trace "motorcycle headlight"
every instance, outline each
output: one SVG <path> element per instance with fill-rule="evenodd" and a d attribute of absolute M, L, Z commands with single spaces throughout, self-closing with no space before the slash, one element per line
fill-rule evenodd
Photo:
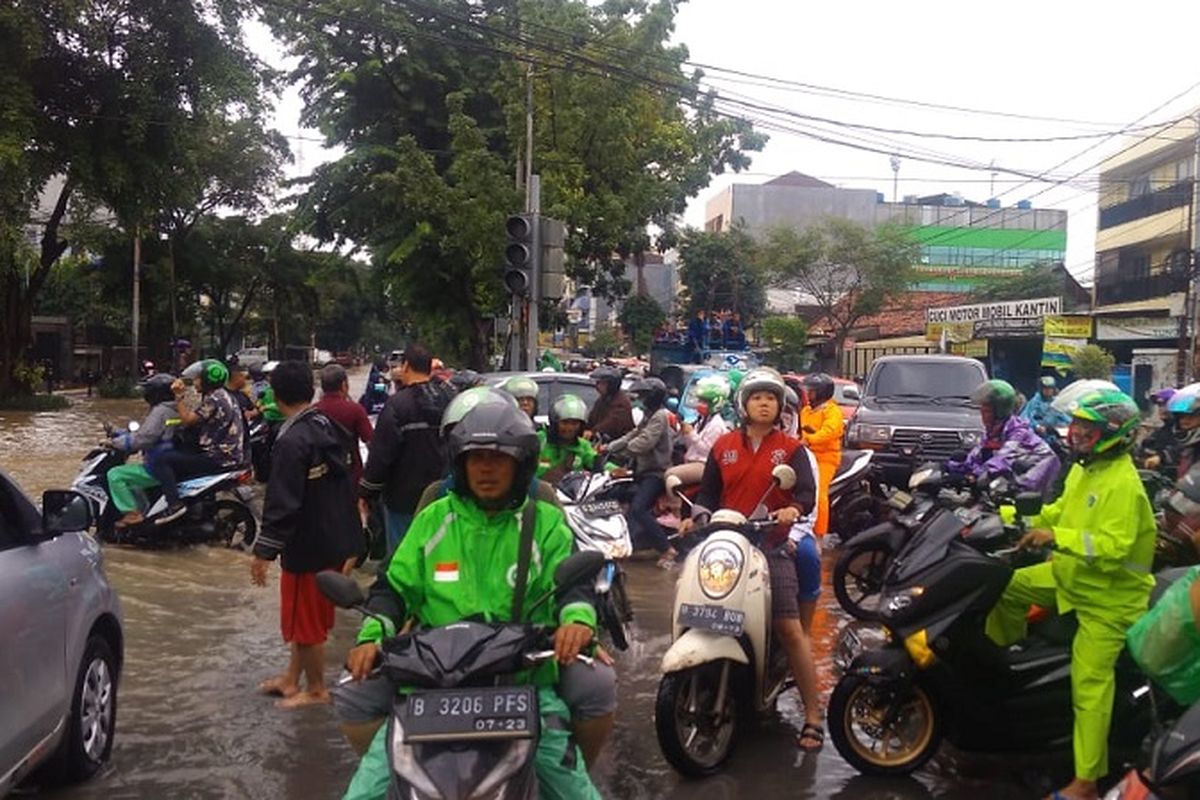
<path fill-rule="evenodd" d="M 882 606 L 888 614 L 894 614 L 902 612 L 910 606 L 916 598 L 920 597 L 924 592 L 924 587 L 919 586 L 915 586 L 910 588 L 901 590 L 883 598 Z"/>
<path fill-rule="evenodd" d="M 925 468 L 912 473 L 909 480 L 909 488 L 913 489 L 922 485 L 934 474 L 935 470 L 932 468 Z"/>
<path fill-rule="evenodd" d="M 744 558 L 741 549 L 731 542 L 723 541 L 716 541 L 703 545 L 698 560 L 699 568 L 698 573 L 700 586 L 707 597 L 716 600 L 723 599 L 733 590 L 736 585 L 744 566 Z"/>

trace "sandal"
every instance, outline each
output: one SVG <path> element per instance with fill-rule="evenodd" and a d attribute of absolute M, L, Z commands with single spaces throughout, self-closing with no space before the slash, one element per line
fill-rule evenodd
<path fill-rule="evenodd" d="M 810 723 L 805 723 L 797 739 L 797 745 L 802 751 L 810 753 L 820 751 L 823 747 L 825 736 L 825 732 L 822 726 Z M 805 745 L 802 741 L 806 739 L 816 741 L 816 745 Z"/>

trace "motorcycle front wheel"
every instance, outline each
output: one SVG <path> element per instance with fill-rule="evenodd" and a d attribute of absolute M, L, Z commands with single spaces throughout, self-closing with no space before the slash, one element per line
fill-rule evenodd
<path fill-rule="evenodd" d="M 884 578 L 894 556 L 892 548 L 884 542 L 876 541 L 859 546 L 849 545 L 840 555 L 833 571 L 832 582 L 835 595 L 842 608 L 850 615 L 860 620 L 873 621 L 879 617 L 879 602 L 883 586 Z"/>
<path fill-rule="evenodd" d="M 691 777 L 706 777 L 719 772 L 734 750 L 737 730 L 741 717 L 731 662 L 715 662 L 664 675 L 660 682 L 655 705 L 655 727 L 660 746 L 667 761 L 682 774 Z M 718 709 L 717 702 L 723 674 L 725 678 L 724 698 Z"/>
<path fill-rule="evenodd" d="M 604 624 L 608 632 L 614 647 L 619 650 L 624 651 L 628 649 L 631 639 L 631 622 L 634 617 L 625 587 L 625 573 L 618 567 L 608 593 L 604 599 L 603 611 L 604 617 Z"/>
<path fill-rule="evenodd" d="M 830 737 L 839 753 L 849 764 L 861 773 L 874 776 L 903 776 L 915 772 L 936 753 L 941 739 L 941 726 L 936 705 L 924 688 L 914 682 L 903 686 L 897 682 L 873 681 L 862 675 L 846 675 L 839 681 L 830 697 L 828 715 Z"/>

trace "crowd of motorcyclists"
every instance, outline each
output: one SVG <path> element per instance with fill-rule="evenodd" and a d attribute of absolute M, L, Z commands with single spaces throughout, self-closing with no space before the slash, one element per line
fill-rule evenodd
<path fill-rule="evenodd" d="M 369 607 L 372 611 L 347 662 L 350 679 L 332 692 L 344 732 L 364 759 L 347 797 L 383 797 L 389 782 L 385 720 L 396 688 L 372 672 L 381 643 L 411 620 L 428 627 L 470 618 L 519 619 L 523 592 L 553 585 L 554 570 L 572 550 L 574 539 L 550 487 L 580 469 L 632 478 L 625 512 L 635 543 L 658 552 L 660 567 L 676 566 L 690 530 L 726 507 L 753 516 L 758 499 L 779 526 L 775 543 L 766 545 L 772 588 L 772 625 L 802 696 L 805 721 L 796 743 L 802 750 L 820 750 L 826 735 L 808 635 L 820 586 L 820 538 L 831 530 L 828 491 L 839 465 L 845 422 L 833 398 L 834 380 L 818 373 L 795 382 L 768 368 L 708 375 L 694 386 L 692 421 L 683 421 L 674 392 L 656 377 L 629 376 L 609 365 L 591 373 L 599 398 L 589 407 L 577 394 L 560 394 L 548 409 L 538 408 L 539 386 L 531 377 L 515 376 L 490 389 L 470 370 L 447 371 L 422 345 L 412 345 L 399 365 L 374 364 L 357 404 L 350 397 L 345 369 L 328 367 L 321 375 L 322 399 L 314 408 L 334 425 L 347 454 L 363 521 L 377 509 L 385 522 L 386 544 Z M 1148 435 L 1134 400 L 1106 382 L 1075 382 L 1060 392 L 1055 377 L 1046 376 L 1028 402 L 1005 380 L 986 380 L 970 398 L 979 410 L 984 434 L 977 446 L 944 466 L 980 486 L 1000 477 L 1048 501 L 1019 545 L 1054 547 L 1053 560 L 1018 571 L 988 623 L 988 635 L 1001 646 L 1022 639 L 1031 605 L 1074 612 L 1079 622 L 1072 661 L 1075 779 L 1052 796 L 1091 799 L 1108 768 L 1106 745 L 1112 702 L 1113 666 L 1131 628 L 1147 610 L 1159 509 L 1172 513 L 1182 531 L 1200 531 L 1200 476 L 1190 471 L 1200 453 L 1200 384 L 1157 391 L 1148 397 L 1158 415 Z M 194 363 L 178 377 L 154 373 L 142 382 L 149 411 L 138 430 L 114 436 L 112 447 L 142 454 L 142 462 L 111 469 L 108 480 L 120 527 L 168 524 L 184 512 L 177 485 L 188 477 L 251 463 L 270 491 L 272 444 L 297 412 L 279 398 L 269 370 L 210 359 Z M 555 661 L 526 676 L 538 687 L 544 725 L 536 762 L 543 793 L 550 798 L 596 796 L 586 773 L 611 730 L 616 700 L 612 660 L 595 639 L 596 613 L 585 594 L 569 593 L 525 621 L 554 626 Z M 1167 474 L 1180 482 L 1163 509 L 1155 508 L 1143 487 L 1146 470 Z M 771 491 L 771 467 L 789 463 L 799 478 L 792 489 Z M 166 511 L 147 521 L 142 491 L 158 486 L 168 502 Z M 666 491 L 668 475 L 679 479 L 693 496 L 683 508 L 680 493 Z M 683 518 L 674 537 L 660 524 L 663 513 Z M 369 447 L 365 463 L 358 460 L 357 439 Z M 278 545 L 269 535 L 255 550 Z M 547 427 L 533 419 L 548 411 Z M 575 657 L 593 655 L 585 668 Z M 251 439 L 256 424 L 267 432 Z"/>

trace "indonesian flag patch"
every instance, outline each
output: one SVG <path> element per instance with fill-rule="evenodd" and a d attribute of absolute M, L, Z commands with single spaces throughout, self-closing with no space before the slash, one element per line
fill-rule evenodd
<path fill-rule="evenodd" d="M 457 582 L 459 579 L 459 568 L 457 562 L 442 562 L 435 565 L 434 576 L 435 582 Z"/>

